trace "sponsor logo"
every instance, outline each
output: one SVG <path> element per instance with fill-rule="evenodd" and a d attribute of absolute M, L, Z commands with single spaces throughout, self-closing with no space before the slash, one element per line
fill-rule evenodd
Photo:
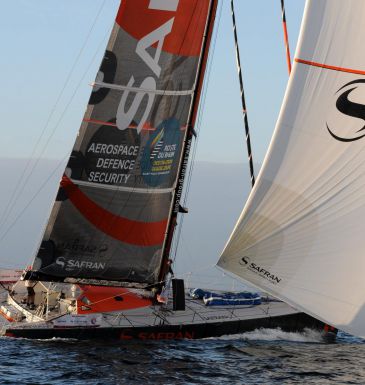
<path fill-rule="evenodd" d="M 105 125 L 99 128 L 94 134 L 88 144 L 85 155 L 86 163 L 85 171 L 89 182 L 116 185 L 124 185 L 130 182 L 131 174 L 135 167 L 140 148 L 140 140 L 135 130 L 127 130 L 121 131 L 116 128 Z"/>
<path fill-rule="evenodd" d="M 146 97 L 147 101 L 143 114 L 137 126 L 137 132 L 140 133 L 152 109 L 154 100 L 156 95 L 153 91 L 155 91 L 157 86 L 157 81 L 160 77 L 162 69 L 159 62 L 165 37 L 171 32 L 174 23 L 175 17 L 171 17 L 168 21 L 163 24 L 140 39 L 137 44 L 135 51 L 146 66 L 146 70 L 151 71 L 155 75 L 146 77 L 137 88 L 141 91 L 138 92 L 126 90 L 124 91 L 118 107 L 116 119 L 117 126 L 120 130 L 124 130 L 128 128 L 134 119 Z M 176 12 L 178 6 L 179 0 L 170 1 L 164 0 L 163 1 L 151 0 L 149 4 L 149 9 Z M 128 88 L 136 88 L 134 75 L 132 75 L 127 84 Z M 131 101 L 129 96 L 131 92 L 135 96 L 126 112 L 127 101 Z M 151 54 L 151 46 L 157 46 L 153 56 Z"/>
<path fill-rule="evenodd" d="M 90 327 L 99 327 L 102 320 L 101 316 L 87 315 L 79 315 L 67 314 L 50 322 L 56 327 L 54 328 L 67 328 Z"/>
<path fill-rule="evenodd" d="M 246 256 L 244 256 L 244 258 L 243 256 L 239 262 L 242 266 L 247 266 L 250 262 L 250 258 Z"/>
<path fill-rule="evenodd" d="M 365 104 L 356 103 L 356 102 L 349 100 L 349 96 L 357 89 L 362 88 L 365 90 L 365 79 L 357 79 L 346 84 L 339 89 L 336 93 L 336 95 L 339 94 L 336 101 L 336 107 L 338 111 L 345 115 L 355 118 L 362 119 L 364 124 L 365 118 Z M 331 136 L 335 139 L 342 142 L 350 142 L 358 140 L 365 137 L 365 125 L 364 125 L 359 129 L 352 133 L 347 134 L 346 136 L 339 134 L 341 127 L 330 127 L 328 123 L 326 123 L 327 129 Z"/>
<path fill-rule="evenodd" d="M 74 239 L 73 241 L 61 243 L 60 246 L 61 249 L 66 250 L 73 252 L 88 254 L 92 254 L 99 252 L 99 253 L 103 253 L 107 251 L 109 247 L 105 244 L 99 245 L 88 244 L 84 244 L 79 241 L 79 239 Z M 61 259 L 65 259 L 63 258 L 61 257 Z"/>
<path fill-rule="evenodd" d="M 230 316 L 222 315 L 216 315 L 214 316 L 207 316 L 209 317 L 202 316 L 202 318 L 209 321 L 210 320 L 220 320 L 230 318 L 233 316 L 229 315 Z"/>
<path fill-rule="evenodd" d="M 190 135 L 187 140 L 185 147 L 185 152 L 183 160 L 182 167 L 180 171 L 175 198 L 174 213 L 178 213 L 179 209 L 180 201 L 183 189 L 183 184 L 188 164 L 189 159 L 189 155 L 192 142 L 192 138 Z"/>
<path fill-rule="evenodd" d="M 100 270 L 104 270 L 106 266 L 106 264 L 101 262 L 87 261 L 83 261 L 70 259 L 66 261 L 64 257 L 60 257 L 56 259 L 55 263 L 63 269 L 67 271 L 71 271 L 75 270 L 84 269 L 96 271 Z"/>
<path fill-rule="evenodd" d="M 60 257 L 54 262 L 58 265 L 63 269 L 65 268 L 65 259 L 62 257 Z"/>
<path fill-rule="evenodd" d="M 130 340 L 134 339 L 145 340 L 163 340 L 184 339 L 194 339 L 194 331 L 165 332 L 144 332 L 134 333 L 131 331 L 123 331 L 120 336 L 120 340 Z"/>
<path fill-rule="evenodd" d="M 280 283 L 282 279 L 277 276 L 266 269 L 260 266 L 253 262 L 251 262 L 250 258 L 246 256 L 244 256 L 239 260 L 239 264 L 244 267 L 248 269 L 250 271 L 258 275 L 263 278 L 267 279 L 269 281 L 274 284 L 276 284 Z"/>
<path fill-rule="evenodd" d="M 141 162 L 142 173 L 144 181 L 149 185 L 155 187 L 165 183 L 169 181 L 169 176 L 172 170 L 174 170 L 179 159 L 181 134 L 179 121 L 173 117 L 162 122 L 151 136 L 145 147 Z"/>

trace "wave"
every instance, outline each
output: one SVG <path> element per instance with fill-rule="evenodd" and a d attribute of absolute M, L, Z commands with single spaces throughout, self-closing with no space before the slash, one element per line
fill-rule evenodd
<path fill-rule="evenodd" d="M 251 332 L 247 332 L 239 334 L 233 335 L 227 335 L 217 338 L 223 340 L 235 340 L 258 341 L 288 341 L 292 342 L 313 343 L 323 343 L 323 333 L 310 329 L 306 329 L 302 332 L 286 332 L 279 328 L 275 329 L 257 329 Z M 216 338 L 208 338 L 211 339 L 218 339 Z"/>

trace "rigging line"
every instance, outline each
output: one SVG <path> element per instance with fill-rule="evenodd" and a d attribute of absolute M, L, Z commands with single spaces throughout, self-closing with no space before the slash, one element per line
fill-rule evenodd
<path fill-rule="evenodd" d="M 174 257 L 170 258 L 174 261 L 176 259 L 176 255 L 177 245 L 175 248 L 176 240 L 180 238 L 181 229 L 183 221 L 184 216 L 182 216 L 181 220 L 181 224 L 178 228 L 173 230 L 173 232 L 170 250 L 170 256 L 174 253 Z M 194 82 L 194 92 L 196 91 L 197 83 L 196 83 L 198 76 L 198 74 Z M 166 235 L 167 237 L 169 229 L 169 228 L 167 228 Z M 185 139 L 186 138 L 188 134 L 188 130 L 185 135 Z M 188 178 L 189 180 L 189 175 L 184 177 L 184 179 Z M 189 104 L 191 107 L 191 101 L 190 99 Z M 184 37 L 184 41 L 187 35 L 187 33 Z M 183 143 L 182 148 L 183 150 L 184 145 Z M 197 7 L 198 3 L 196 3 Z M 191 144 L 192 148 L 193 144 Z M 174 199 L 174 198 L 175 197 L 171 198 Z M 203 40 L 204 42 L 204 37 Z M 177 177 L 178 179 L 178 174 Z"/>
<path fill-rule="evenodd" d="M 253 162 L 251 146 L 249 129 L 247 113 L 245 98 L 243 83 L 241 66 L 239 49 L 238 42 L 237 31 L 235 17 L 234 4 L 234 0 L 231 0 L 231 8 L 233 28 L 236 54 L 237 66 L 238 73 L 240 86 L 242 107 L 246 137 L 246 141 L 248 154 L 249 166 L 250 168 L 251 182 L 253 188 L 255 181 Z"/>
<path fill-rule="evenodd" d="M 6 222 L 14 207 L 20 195 L 24 189 L 29 179 L 38 163 L 41 156 L 44 152 L 49 142 L 49 140 L 53 135 L 58 125 L 57 123 L 56 128 L 52 131 L 51 135 L 44 146 L 38 158 L 30 169 L 29 173 L 22 186 L 17 192 L 17 190 L 20 186 L 33 158 L 51 120 L 71 78 L 78 63 L 90 39 L 90 37 L 93 31 L 101 13 L 106 3 L 106 0 L 104 0 L 99 8 L 92 25 L 88 32 L 85 40 L 68 74 L 65 82 L 48 117 L 40 135 L 38 138 L 33 150 L 21 175 L 20 176 L 9 201 L 6 207 L 3 215 L 0 222 L 0 228 L 2 228 Z"/>
<path fill-rule="evenodd" d="M 286 55 L 288 68 L 289 76 L 291 72 L 291 60 L 289 44 L 287 28 L 286 20 L 285 9 L 284 0 L 281 0 L 282 19 L 284 36 L 284 40 L 286 51 Z"/>
<path fill-rule="evenodd" d="M 220 25 L 220 21 L 222 5 L 222 2 L 218 11 L 218 18 L 217 27 L 215 31 L 215 34 L 212 40 L 211 49 L 211 53 L 208 64 L 206 74 L 206 78 L 205 83 L 206 85 L 203 90 L 202 95 L 199 111 L 196 127 L 196 131 L 197 135 L 193 146 L 193 150 L 190 162 L 190 166 L 186 186 L 186 191 L 184 197 L 183 204 L 185 205 L 187 201 L 190 189 L 192 176 L 195 163 L 195 158 L 199 140 L 199 133 L 201 128 L 203 112 L 206 98 L 213 60 L 216 44 L 217 37 Z"/>
<path fill-rule="evenodd" d="M 4 239 L 4 238 L 7 234 L 12 228 L 23 214 L 29 206 L 34 200 L 46 185 L 56 172 L 66 159 L 67 159 L 68 155 L 62 159 L 55 168 L 54 170 L 43 183 L 44 184 L 41 184 L 39 188 L 28 202 L 23 208 L 3 234 L 0 235 L 0 241 Z"/>
<path fill-rule="evenodd" d="M 189 27 L 186 31 L 181 43 L 178 53 L 180 54 L 183 46 L 186 41 L 189 29 L 191 25 L 195 11 L 198 6 L 198 2 L 197 2 L 189 22 Z M 142 219 L 144 211 L 150 207 L 151 203 L 150 203 L 154 198 L 151 194 L 140 209 L 140 215 L 137 217 Z M 134 191 L 131 191 L 126 199 L 124 204 L 119 207 L 118 214 L 120 216 L 124 209 L 127 208 L 130 200 L 133 196 Z M 119 187 L 111 197 L 108 201 L 108 207 L 110 207 L 120 191 Z M 166 91 L 160 96 L 166 96 L 169 92 L 167 83 L 166 89 L 161 91 Z M 100 242 L 100 244 L 109 237 L 105 234 Z M 106 261 L 109 263 L 113 258 L 111 255 Z M 138 183 L 136 179 L 135 182 L 134 187 L 137 188 Z M 180 80 L 184 77 L 182 75 L 176 80 Z M 170 69 L 170 75 L 173 74 L 173 69 Z M 92 241 L 91 237 L 87 244 L 88 244 Z M 186 67 L 186 64 L 183 64 L 183 67 Z M 150 276 L 153 276 L 153 273 L 150 273 Z M 99 220 L 102 221 L 102 216 Z M 138 157 L 142 156 L 140 153 Z M 131 270 L 134 269 L 132 265 Z M 171 106 L 171 101 L 170 106 Z"/>
<path fill-rule="evenodd" d="M 203 112 L 207 93 L 208 87 L 213 61 L 216 44 L 218 34 L 220 26 L 221 15 L 222 7 L 223 2 L 220 2 L 220 7 L 218 11 L 217 28 L 215 29 L 215 33 L 212 40 L 211 48 L 211 52 L 209 60 L 207 67 L 205 85 L 203 90 L 202 95 L 196 127 L 196 131 L 197 135 L 196 139 L 194 143 L 193 152 L 191 159 L 191 164 L 186 185 L 186 192 L 184 196 L 184 204 L 186 204 L 190 188 L 196 153 L 199 140 L 199 133 L 201 128 Z"/>
<path fill-rule="evenodd" d="M 8 227 L 0 236 L 0 240 L 2 240 L 15 224 L 24 213 L 37 196 L 45 187 L 54 174 L 58 171 L 59 167 L 64 164 L 64 163 L 70 156 L 69 152 L 65 157 L 63 157 L 44 182 L 28 201 L 28 202 L 22 209 L 11 224 Z M 60 124 L 67 110 L 71 104 L 77 92 L 84 80 L 88 71 L 95 60 L 97 56 L 101 46 L 104 42 L 109 33 L 107 33 L 103 38 L 96 51 L 86 71 L 77 85 L 69 101 L 63 111 L 60 118 L 57 123 L 51 135 L 48 139 L 47 144 L 48 144 L 55 131 Z M 29 178 L 27 176 L 27 181 Z"/>
<path fill-rule="evenodd" d="M 143 207 L 140 208 L 140 214 L 137 218 L 141 218 L 143 213 L 146 208 L 148 209 L 150 205 L 150 203 L 153 199 L 152 194 L 146 201 Z M 133 196 L 132 193 L 135 192 L 131 190 L 131 191 L 128 198 L 126 198 L 125 202 L 119 209 L 119 215 L 121 214 L 126 207 L 128 207 L 129 201 Z M 108 207 L 112 204 L 115 197 L 116 197 L 120 190 L 118 187 L 108 202 Z M 166 84 L 166 89 L 161 91 L 161 98 L 162 96 L 166 96 L 168 95 L 170 91 L 168 89 L 168 84 Z M 180 46 L 179 53 L 180 55 L 180 53 L 185 41 L 186 41 L 187 35 L 188 30 L 187 30 L 183 38 Z M 193 20 L 194 12 L 195 14 L 195 9 L 190 20 L 189 25 L 190 26 Z M 135 182 L 134 186 L 136 189 L 138 183 L 136 179 Z M 112 256 L 110 256 L 107 261 L 110 261 L 112 258 Z M 107 235 L 104 235 L 103 240 L 107 238 Z M 170 69 L 170 76 L 172 73 L 172 69 Z M 195 6 L 196 9 L 197 5 L 198 7 L 198 1 Z M 172 101 L 170 104 L 170 108 L 172 106 L 171 105 Z M 185 67 L 186 65 L 187 64 L 182 65 Z M 179 77 L 183 79 L 183 76 Z M 140 157 L 140 155 L 137 156 Z"/>
<path fill-rule="evenodd" d="M 104 44 L 105 40 L 109 33 L 106 33 L 103 38 L 98 47 L 89 65 L 81 79 L 78 83 L 69 101 L 66 106 L 63 110 L 60 117 L 46 143 L 42 151 L 44 152 L 45 148 L 49 143 L 58 127 L 61 123 L 63 119 L 66 112 L 70 106 L 78 91 L 81 85 L 84 81 L 88 71 L 95 60 L 100 50 L 101 45 Z M 64 161 L 70 157 L 69 152 L 60 162 L 54 169 L 50 175 L 33 196 L 23 208 L 19 214 L 17 215 L 15 219 L 4 232 L 4 233 L 0 235 L 0 240 L 4 239 L 5 236 L 18 220 L 26 210 L 34 199 L 35 199 L 37 194 L 39 194 L 46 185 L 46 184 L 58 169 Z M 22 189 L 23 192 L 25 186 L 31 175 L 29 174 L 27 177 Z M 39 162 L 40 158 L 36 162 L 35 166 Z"/>
<path fill-rule="evenodd" d="M 140 295 L 143 299 L 143 295 L 141 295 L 135 292 L 135 289 L 125 289 L 121 288 L 122 291 L 122 289 L 124 290 L 123 292 L 119 292 L 108 297 L 106 297 L 96 301 L 88 303 L 87 306 L 90 306 L 114 299 L 115 299 L 116 296 L 121 296 L 131 294 Z M 84 296 L 87 298 L 88 298 L 87 293 L 83 293 L 79 296 Z M 149 299 L 151 299 L 152 298 L 146 297 L 144 298 Z"/>
<path fill-rule="evenodd" d="M 199 133 L 201 128 L 203 112 L 207 93 L 209 85 L 209 81 L 213 64 L 214 59 L 214 55 L 218 33 L 219 32 L 222 10 L 222 6 L 223 2 L 221 2 L 218 11 L 218 15 L 214 37 L 213 36 L 211 47 L 211 52 L 207 68 L 206 75 L 205 85 L 203 90 L 202 95 L 196 127 L 197 127 L 196 131 L 197 135 L 193 147 L 192 155 L 190 161 L 190 165 L 187 178 L 185 191 L 183 203 L 184 207 L 186 205 L 190 189 L 192 177 L 193 172 L 195 163 L 195 159 L 199 141 Z M 181 215 L 181 219 L 174 243 L 174 252 L 173 261 L 176 260 L 179 243 L 183 226 L 184 219 L 184 215 Z"/>
<path fill-rule="evenodd" d="M 208 265 L 202 266 L 196 269 L 194 269 L 194 272 L 190 271 L 182 273 L 177 274 L 176 276 L 181 277 L 189 275 L 192 275 L 194 273 L 198 273 L 204 271 L 209 270 L 214 267 L 215 267 L 215 264 L 212 264 Z M 201 276 L 203 275 L 201 274 L 200 274 Z M 211 277 L 210 275 L 209 277 Z M 215 276 L 214 278 L 216 278 Z"/>
<path fill-rule="evenodd" d="M 2 282 L 0 282 L 0 286 L 6 291 L 9 293 L 11 292 L 11 289 L 7 288 Z"/>
<path fill-rule="evenodd" d="M 190 126 L 184 136 L 181 148 L 181 153 L 179 157 L 177 183 L 173 194 L 165 239 L 162 249 L 162 256 L 159 274 L 160 277 L 167 273 L 164 265 L 170 258 L 172 250 L 178 215 L 180 201 L 189 160 L 189 155 L 193 141 L 194 131 L 198 110 L 198 105 L 204 83 L 204 71 L 205 73 L 208 57 L 208 51 L 212 36 L 217 6 L 218 2 L 215 0 L 210 0 L 205 21 L 204 33 L 202 38 L 199 58 L 197 64 L 197 70 L 195 77 L 196 89 L 191 101 L 187 118 L 187 126 Z"/>
<path fill-rule="evenodd" d="M 176 247 L 175 249 L 176 239 L 180 238 L 181 227 L 176 227 L 172 230 L 170 230 L 170 223 L 166 229 L 164 245 L 162 249 L 165 250 L 167 237 L 169 237 L 169 232 L 172 231 L 172 238 L 170 242 L 168 257 L 172 259 L 172 263 L 176 258 Z M 193 105 L 194 96 L 198 89 L 199 70 L 200 64 L 198 64 L 194 82 L 194 94 L 188 102 L 189 110 L 190 112 L 187 117 L 187 123 L 190 118 L 189 116 L 192 111 Z M 184 134 L 184 138 L 181 146 L 182 154 L 181 162 L 184 162 L 184 157 L 183 155 L 189 133 L 189 127 Z M 175 183 L 176 187 L 178 183 L 179 177 L 181 171 L 180 170 L 176 176 Z M 174 192 L 177 188 L 175 187 L 173 192 L 172 199 L 171 203 L 175 202 L 175 196 Z M 191 139 L 189 152 L 193 145 L 193 141 Z M 170 210 L 170 221 L 174 214 Z M 204 34 L 202 42 L 204 46 L 204 41 L 206 37 Z M 162 260 L 164 259 L 164 250 L 162 253 Z M 186 178 L 185 174 L 182 186 L 184 183 Z M 181 225 L 183 222 L 183 215 L 181 219 Z M 201 61 L 203 56 L 202 55 L 200 59 Z M 200 14 L 199 19 L 202 17 Z M 183 38 L 185 39 L 187 35 Z M 183 106 L 185 106 L 186 101 Z M 203 55 L 203 53 L 200 54 Z"/>

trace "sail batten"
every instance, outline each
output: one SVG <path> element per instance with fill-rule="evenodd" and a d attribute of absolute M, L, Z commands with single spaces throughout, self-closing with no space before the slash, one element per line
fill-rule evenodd
<path fill-rule="evenodd" d="M 39 252 L 33 265 L 33 270 L 39 274 L 47 277 L 125 281 L 150 284 L 159 280 L 164 248 L 186 139 L 190 127 L 192 103 L 198 103 L 199 98 L 195 98 L 197 80 L 200 75 L 206 27 L 210 12 L 217 0 L 176 0 L 174 8 L 163 1 L 126 0 L 121 2 L 103 60 L 95 80 L 87 109 L 61 184 L 55 205 Z"/>
<path fill-rule="evenodd" d="M 123 91 L 127 91 L 136 92 L 136 93 L 141 92 L 159 95 L 168 96 L 180 96 L 191 95 L 195 92 L 195 87 L 191 89 L 187 90 L 171 90 L 167 89 L 163 90 L 150 89 L 138 87 L 131 87 L 114 84 L 110 84 L 96 81 L 97 82 L 92 83 L 92 86 L 97 87 L 112 89 Z"/>
<path fill-rule="evenodd" d="M 167 194 L 172 192 L 174 188 L 174 187 L 162 189 L 152 189 L 148 188 L 132 187 L 124 187 L 118 186 L 99 183 L 95 183 L 76 180 L 70 180 L 75 184 L 82 186 L 86 186 L 98 188 L 102 187 L 104 189 L 118 191 L 124 191 L 143 194 Z"/>
<path fill-rule="evenodd" d="M 365 269 L 365 239 L 363 235 L 365 208 L 363 189 L 365 182 L 365 71 L 365 55 L 363 46 L 365 3 L 352 0 L 308 0 L 291 76 L 275 130 L 269 149 L 252 192 L 218 263 L 220 267 L 237 275 L 295 307 L 329 324 L 353 334 L 365 337 L 365 286 L 363 276 Z"/>

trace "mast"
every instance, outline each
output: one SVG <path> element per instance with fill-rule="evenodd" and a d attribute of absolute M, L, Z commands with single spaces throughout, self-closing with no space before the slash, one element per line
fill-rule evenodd
<path fill-rule="evenodd" d="M 284 35 L 284 40 L 286 51 L 286 55 L 288 68 L 289 76 L 291 72 L 291 60 L 289 44 L 287 28 L 286 20 L 285 9 L 284 0 L 281 0 L 282 18 L 283 29 Z"/>
<path fill-rule="evenodd" d="M 192 105 L 189 119 L 187 132 L 183 147 L 176 187 L 174 192 L 174 196 L 165 244 L 163 250 L 163 260 L 162 258 L 159 281 L 163 281 L 170 268 L 169 263 L 169 259 L 172 242 L 175 229 L 176 229 L 178 213 L 187 213 L 186 209 L 180 206 L 180 201 L 182 193 L 185 176 L 188 164 L 189 156 L 193 137 L 196 135 L 194 128 L 199 106 L 199 101 L 203 85 L 205 71 L 209 52 L 209 48 L 213 30 L 215 17 L 218 1 L 216 0 L 211 0 L 209 13 L 207 21 L 204 39 L 201 51 L 201 57 L 196 82 L 196 89 L 193 95 Z"/>
<path fill-rule="evenodd" d="M 248 152 L 248 156 L 250 171 L 251 183 L 253 188 L 255 183 L 255 179 L 253 163 L 252 151 L 251 146 L 250 135 L 245 97 L 243 83 L 240 55 L 238 43 L 237 31 L 235 17 L 234 5 L 234 1 L 231 0 L 231 8 L 233 28 L 234 36 L 236 57 L 237 63 L 237 68 L 239 79 L 241 96 L 241 100 L 243 116 L 245 129 L 247 150 Z"/>

